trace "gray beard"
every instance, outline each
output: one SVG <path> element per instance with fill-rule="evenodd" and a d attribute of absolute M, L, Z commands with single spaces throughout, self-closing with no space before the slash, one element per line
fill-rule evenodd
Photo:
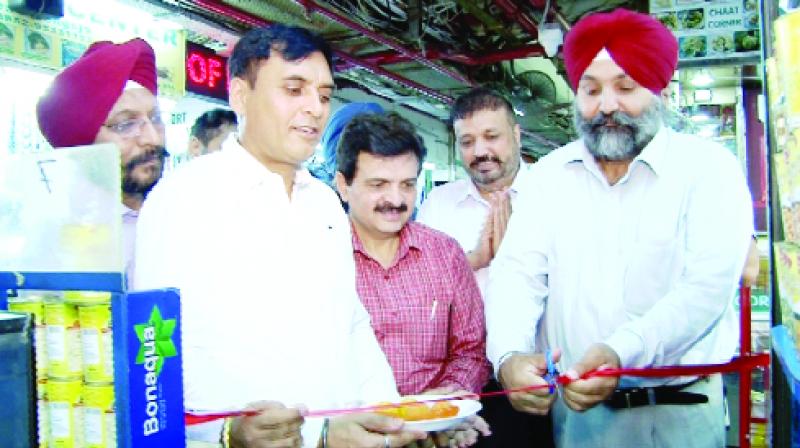
<path fill-rule="evenodd" d="M 610 161 L 630 160 L 636 157 L 652 139 L 661 127 L 667 109 L 660 100 L 654 99 L 652 104 L 643 110 L 640 116 L 634 117 L 619 111 L 609 114 L 599 113 L 591 119 L 584 119 L 577 107 L 577 102 L 574 110 L 574 120 L 575 126 L 587 149 L 595 158 Z M 609 121 L 615 123 L 616 127 L 611 128 L 604 125 Z"/>

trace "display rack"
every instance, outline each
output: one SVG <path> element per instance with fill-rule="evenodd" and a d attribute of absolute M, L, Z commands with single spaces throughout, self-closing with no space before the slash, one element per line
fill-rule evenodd
<path fill-rule="evenodd" d="M 797 140 L 800 135 L 800 87 L 797 68 L 800 61 L 798 46 L 800 35 L 800 11 L 780 11 L 762 1 L 762 10 L 770 12 L 768 21 L 764 23 L 764 34 L 772 38 L 765 40 L 764 54 L 767 85 L 767 122 L 769 127 L 771 187 L 772 191 L 770 208 L 773 218 L 771 223 L 772 249 L 774 322 L 783 324 L 773 328 L 771 333 L 773 348 L 779 363 L 774 370 L 783 370 L 786 383 L 776 377 L 775 400 L 774 443 L 778 446 L 800 446 L 800 404 L 797 385 L 800 378 L 800 365 L 797 361 L 799 342 L 796 331 L 800 326 L 800 265 L 800 182 L 800 147 Z"/>
<path fill-rule="evenodd" d="M 0 272 L 0 302 L 5 302 L 9 293 L 22 290 L 53 291 L 101 291 L 111 293 L 111 306 L 113 334 L 114 374 L 114 401 L 113 408 L 116 418 L 116 448 L 149 448 L 157 446 L 182 448 L 186 446 L 185 437 L 181 356 L 180 315 L 180 298 L 177 290 L 169 289 L 126 293 L 123 289 L 123 274 L 115 273 Z M 171 321 L 169 334 L 161 334 L 161 322 Z M 160 347 L 161 344 L 169 344 L 174 350 L 165 354 Z M 153 334 L 150 340 L 144 335 Z M 153 350 L 147 351 L 148 343 Z"/>
<path fill-rule="evenodd" d="M 780 363 L 790 388 L 792 397 L 792 420 L 796 422 L 800 421 L 800 360 L 789 330 L 785 325 L 777 325 L 772 330 L 773 349 Z M 792 430 L 792 447 L 800 447 L 800 428 L 795 424 Z"/>
<path fill-rule="evenodd" d="M 173 289 L 129 292 L 125 290 L 125 254 L 119 149 L 106 144 L 35 154 L 11 155 L 0 164 L 0 309 L 12 308 L 9 295 L 14 294 L 14 312 L 29 312 L 39 319 L 33 332 L 37 352 L 36 395 L 28 398 L 36 403 L 43 430 L 38 436 L 47 446 L 121 448 L 185 447 L 179 293 Z"/>
<path fill-rule="evenodd" d="M 787 327 L 783 325 L 773 327 L 772 332 L 773 348 L 780 362 L 789 383 L 792 393 L 792 397 L 795 403 L 800 403 L 800 360 Z"/>

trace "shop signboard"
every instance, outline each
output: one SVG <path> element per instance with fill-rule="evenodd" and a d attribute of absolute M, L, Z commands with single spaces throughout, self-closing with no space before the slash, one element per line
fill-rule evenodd
<path fill-rule="evenodd" d="M 751 317 L 753 321 L 768 321 L 770 316 L 770 303 L 771 303 L 769 291 L 759 288 L 751 288 Z M 737 290 L 734 304 L 734 308 L 738 314 L 740 308 L 740 292 L 742 291 Z"/>
<path fill-rule="evenodd" d="M 0 0 L 0 58 L 6 58 L 41 67 L 59 70 L 77 59 L 92 41 L 105 40 L 121 42 L 138 36 L 148 41 L 155 50 L 157 63 L 159 91 L 162 95 L 181 97 L 185 93 L 183 64 L 184 60 L 186 33 L 175 23 L 157 18 L 133 7 L 112 1 L 73 0 L 65 3 L 64 15 L 61 19 L 40 20 L 11 11 L 8 6 L 8 0 Z"/>
<path fill-rule="evenodd" d="M 650 0 L 650 13 L 673 31 L 679 42 L 679 60 L 684 61 L 692 61 L 710 59 L 753 57 L 760 57 L 760 19 L 757 0 L 711 1 L 705 0 Z"/>

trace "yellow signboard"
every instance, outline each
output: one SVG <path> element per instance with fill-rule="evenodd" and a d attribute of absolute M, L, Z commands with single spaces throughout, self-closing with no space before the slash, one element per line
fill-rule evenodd
<path fill-rule="evenodd" d="M 775 46 L 775 52 L 777 61 L 778 77 L 781 84 L 780 88 L 785 96 L 787 118 L 791 127 L 800 127 L 800 80 L 800 73 L 798 69 L 800 62 L 800 23 L 800 11 L 795 11 L 781 17 L 774 22 Z"/>
<path fill-rule="evenodd" d="M 53 69 L 60 69 L 68 65 L 79 57 L 91 42 L 101 40 L 120 42 L 136 37 L 146 39 L 155 50 L 158 73 L 159 94 L 180 98 L 185 93 L 185 76 L 183 66 L 185 55 L 185 31 L 175 23 L 154 17 L 146 12 L 111 0 L 100 2 L 89 0 L 73 0 L 65 2 L 64 17 L 59 19 L 39 20 L 10 11 L 7 0 L 0 0 L 0 57 L 21 61 L 25 63 Z"/>

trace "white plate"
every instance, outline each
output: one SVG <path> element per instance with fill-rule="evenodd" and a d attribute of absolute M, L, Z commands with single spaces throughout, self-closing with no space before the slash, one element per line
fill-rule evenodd
<path fill-rule="evenodd" d="M 458 414 L 452 417 L 435 419 L 412 421 L 405 422 L 404 429 L 418 431 L 430 432 L 443 431 L 451 429 L 463 422 L 467 418 L 476 414 L 482 407 L 481 403 L 476 400 L 456 399 L 448 402 L 460 408 Z M 425 395 L 423 396 L 412 397 L 421 400 L 427 400 L 439 398 L 439 396 L 433 395 Z M 426 404 L 432 405 L 431 402 Z"/>

